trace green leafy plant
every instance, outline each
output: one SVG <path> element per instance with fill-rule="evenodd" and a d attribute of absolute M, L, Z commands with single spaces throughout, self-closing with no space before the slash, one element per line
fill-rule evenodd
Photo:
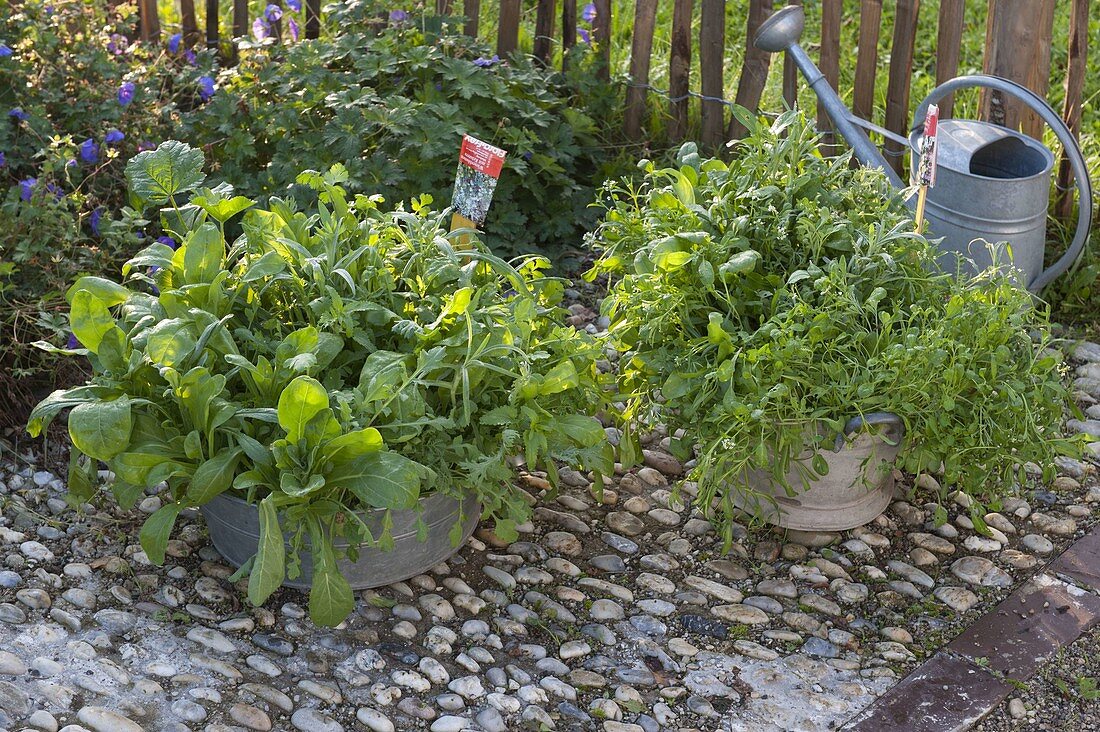
<path fill-rule="evenodd" d="M 422 198 L 408 211 L 382 212 L 375 197 L 346 197 L 343 167 L 297 177 L 318 194 L 312 211 L 297 211 L 293 202 L 274 198 L 262 209 L 225 185 L 202 189 L 201 153 L 173 140 L 132 159 L 126 168 L 136 203 L 161 207 L 162 226 L 182 243 L 177 250 L 156 241 L 127 263 L 124 283 L 86 276 L 69 289 L 70 324 L 80 346 L 63 352 L 87 357 L 94 373 L 88 384 L 50 395 L 32 412 L 29 429 L 34 435 L 66 407 L 73 446 L 69 490 L 77 502 L 92 496 L 95 461 L 104 461 L 118 476 L 110 489 L 123 507 L 131 506 L 146 488 L 167 482 L 167 502 L 143 524 L 140 542 L 152 561 L 160 563 L 179 512 L 229 492 L 259 507 L 260 545 L 250 569 L 248 598 L 257 605 L 300 569 L 299 553 L 308 545 L 314 561 L 309 613 L 318 624 L 338 624 L 354 607 L 351 589 L 338 570 L 333 538 L 392 548 L 390 511 L 416 509 L 419 497 L 434 492 L 477 497 L 499 536 L 512 539 L 530 511 L 524 493 L 512 485 L 507 458 L 518 455 L 558 479 L 553 459 L 605 473 L 613 469 L 613 454 L 595 414 L 605 405 L 605 391 L 594 363 L 603 351 L 590 336 L 560 324 L 561 281 L 544 276 L 545 260 L 531 257 L 512 267 L 479 245 L 458 249 L 446 238 L 443 213 L 433 213 Z M 384 512 L 378 536 L 355 513 L 361 510 Z M 224 233 L 231 220 L 244 232 L 228 248 Z"/>
<path fill-rule="evenodd" d="M 609 274 L 614 280 L 603 308 L 611 320 L 610 341 L 622 354 L 619 373 L 626 425 L 664 423 L 684 435 L 671 443 L 681 458 L 689 458 L 697 444 L 698 505 L 723 517 L 727 541 L 737 492 L 754 493 L 748 474 L 759 471 L 793 492 L 786 476 L 794 461 L 805 462 L 808 480 L 828 470 L 819 448 L 833 442 L 851 416 L 888 411 L 903 418 L 907 434 L 897 463 L 908 471 L 942 473 L 943 482 L 985 502 L 1011 490 L 1029 460 L 1051 473 L 1053 456 L 1074 447 L 1058 431 L 1068 395 L 1060 379 L 1060 359 L 1049 347 L 1046 319 L 1027 293 L 998 271 L 968 281 L 936 270 L 935 253 L 879 171 L 851 168 L 848 158 L 822 159 L 815 133 L 794 111 L 767 127 L 743 110 L 737 111 L 752 134 L 734 149 L 734 162 L 701 159 L 690 144 L 681 149 L 679 167 L 661 169 L 647 163 L 642 185 L 610 183 L 607 217 L 590 241 L 603 252 L 589 276 Z"/>

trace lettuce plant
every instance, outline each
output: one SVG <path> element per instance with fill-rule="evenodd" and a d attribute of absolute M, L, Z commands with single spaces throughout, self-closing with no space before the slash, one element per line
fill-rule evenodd
<path fill-rule="evenodd" d="M 903 418 L 907 435 L 897 462 L 907 471 L 942 473 L 943 483 L 973 496 L 975 523 L 981 524 L 980 503 L 996 500 L 1023 480 L 1024 466 L 1031 461 L 1050 474 L 1055 455 L 1074 446 L 1060 436 L 1059 425 L 1068 400 L 1057 354 L 1049 348 L 1048 322 L 1029 294 L 1000 271 L 969 280 L 937 269 L 934 248 L 916 229 L 901 199 L 878 170 L 852 169 L 847 158 L 822 159 L 814 130 L 794 113 L 783 115 L 769 129 L 740 109 L 739 115 L 753 133 L 735 148 L 733 162 L 701 159 L 690 144 L 680 151 L 680 167 L 661 169 L 647 163 L 642 184 L 611 183 L 606 219 L 591 240 L 603 252 L 590 275 L 607 274 L 614 280 L 604 306 L 613 345 L 623 353 L 619 373 L 626 422 L 663 423 L 685 435 L 671 444 L 683 459 L 696 452 L 700 507 L 716 508 L 727 533 L 736 510 L 735 493 L 755 491 L 747 476 L 760 470 L 794 493 L 785 479 L 792 462 L 811 454 L 810 479 L 828 470 L 815 442 L 819 425 L 829 446 L 850 417 L 884 410 Z"/>
<path fill-rule="evenodd" d="M 225 185 L 202 189 L 202 153 L 172 140 L 131 160 L 126 171 L 138 205 L 161 207 L 161 222 L 181 245 L 153 242 L 127 263 L 122 284 L 99 277 L 82 277 L 68 292 L 71 328 L 80 346 L 64 352 L 87 357 L 94 374 L 86 385 L 49 395 L 32 413 L 29 429 L 34 435 L 66 407 L 73 448 L 69 491 L 77 502 L 92 497 L 95 461 L 104 461 L 117 476 L 111 488 L 121 505 L 130 507 L 146 489 L 167 482 L 166 501 L 143 525 L 140 542 L 151 560 L 159 564 L 179 512 L 228 492 L 260 507 L 261 543 L 249 577 L 248 597 L 259 605 L 289 576 L 299 573 L 298 553 L 309 547 L 315 564 L 309 611 L 317 624 L 337 624 L 354 608 L 352 590 L 337 569 L 333 537 L 391 547 L 389 511 L 417 509 L 419 497 L 430 492 L 477 496 L 499 536 L 512 539 L 529 510 L 525 494 L 513 486 L 508 458 L 521 454 L 529 467 L 543 466 L 556 483 L 555 459 L 606 473 L 613 469 L 613 455 L 595 415 L 605 402 L 595 363 L 602 350 L 588 335 L 559 324 L 560 280 L 543 276 L 546 260 L 531 257 L 512 267 L 479 245 L 456 249 L 442 227 L 446 217 L 417 202 L 410 211 L 383 212 L 373 197 L 346 197 L 341 168 L 298 176 L 318 194 L 315 209 L 305 212 L 276 197 L 263 210 Z M 374 537 L 355 511 L 385 510 L 382 534 Z M 244 232 L 230 244 L 224 237 L 230 220 Z M 285 557 L 283 532 L 292 549 Z"/>

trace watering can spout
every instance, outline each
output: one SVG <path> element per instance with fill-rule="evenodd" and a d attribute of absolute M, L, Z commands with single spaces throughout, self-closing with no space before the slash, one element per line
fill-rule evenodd
<path fill-rule="evenodd" d="M 898 188 L 904 187 L 903 182 L 862 128 L 854 122 L 851 114 L 819 69 L 798 43 L 804 28 L 804 14 L 801 6 L 789 5 L 777 11 L 761 25 L 753 40 L 754 47 L 772 53 L 785 51 L 806 78 L 811 88 L 819 99 L 839 133 L 849 144 L 857 160 L 865 166 L 882 169 L 892 184 Z"/>

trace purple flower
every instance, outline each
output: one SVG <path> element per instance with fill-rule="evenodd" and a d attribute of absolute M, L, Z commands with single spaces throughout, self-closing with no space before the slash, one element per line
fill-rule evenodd
<path fill-rule="evenodd" d="M 174 54 L 178 52 L 182 38 L 182 33 L 172 34 L 167 43 L 167 48 L 170 53 Z"/>
<path fill-rule="evenodd" d="M 156 239 L 156 241 L 169 247 L 174 250 L 176 249 L 178 245 L 175 240 L 171 237 L 166 235 L 162 235 Z"/>
<path fill-rule="evenodd" d="M 288 9 L 294 12 L 298 12 L 301 11 L 301 0 L 286 0 L 286 5 Z"/>
<path fill-rule="evenodd" d="M 5 154 L 1 151 L 0 152 L 0 167 L 4 167 L 6 164 L 6 158 Z"/>
<path fill-rule="evenodd" d="M 71 350 L 80 348 L 80 344 L 74 333 L 70 333 L 68 337 L 66 347 Z"/>
<path fill-rule="evenodd" d="M 267 21 L 261 17 L 255 20 L 252 25 L 252 32 L 256 41 L 262 41 L 269 37 L 269 29 Z"/>
<path fill-rule="evenodd" d="M 273 23 L 279 21 L 283 14 L 282 8 L 278 5 L 273 3 L 267 5 L 264 11 L 264 16 L 269 22 Z"/>
<path fill-rule="evenodd" d="M 209 100 L 215 93 L 215 83 L 213 78 L 209 76 L 201 76 L 198 81 L 200 98 L 205 102 Z"/>
<path fill-rule="evenodd" d="M 28 177 L 20 182 L 21 193 L 20 194 L 21 200 L 26 201 L 30 201 L 34 193 L 34 190 L 37 183 L 37 179 L 33 177 Z"/>
<path fill-rule="evenodd" d="M 135 86 L 133 82 L 126 81 L 121 84 L 118 90 L 118 101 L 120 105 L 125 106 L 131 103 L 135 92 Z"/>
<path fill-rule="evenodd" d="M 408 13 L 403 10 L 392 10 L 389 15 L 389 20 L 393 23 L 401 23 L 405 22 L 408 18 Z"/>
<path fill-rule="evenodd" d="M 288 18 L 288 29 L 292 39 L 295 43 L 299 40 L 299 36 L 300 32 L 298 23 L 292 18 Z"/>
<path fill-rule="evenodd" d="M 188 64 L 193 66 L 197 65 L 197 58 L 195 52 L 191 49 L 186 49 L 184 52 L 184 59 Z"/>
<path fill-rule="evenodd" d="M 101 209 L 98 207 L 92 211 L 89 217 L 89 225 L 91 230 L 94 235 L 99 236 L 100 232 L 99 229 L 99 225 L 102 214 Z"/>
<path fill-rule="evenodd" d="M 579 34 L 582 40 L 586 44 L 591 44 L 591 37 L 589 31 L 586 29 L 579 29 Z"/>
<path fill-rule="evenodd" d="M 88 138 L 80 145 L 79 150 L 81 159 L 86 163 L 96 163 L 99 157 L 99 147 L 92 138 Z"/>
<path fill-rule="evenodd" d="M 66 168 L 73 167 L 74 167 L 78 164 L 75 158 L 71 158 L 66 161 L 65 166 Z"/>
<path fill-rule="evenodd" d="M 107 47 L 109 52 L 115 55 L 120 55 L 124 53 L 128 46 L 128 43 L 125 37 L 117 33 L 115 33 L 110 36 L 110 40 Z"/>
<path fill-rule="evenodd" d="M 12 56 L 13 52 L 11 48 L 4 43 L 0 43 L 0 58 Z"/>
<path fill-rule="evenodd" d="M 125 134 L 117 129 L 112 129 L 105 134 L 104 143 L 109 146 L 113 146 L 121 142 L 125 139 Z"/>
<path fill-rule="evenodd" d="M 47 183 L 46 187 L 46 191 L 54 195 L 55 199 L 60 200 L 65 197 L 62 189 L 58 185 L 51 183 Z"/>
<path fill-rule="evenodd" d="M 148 150 L 154 150 L 156 147 L 156 145 L 150 141 L 145 140 L 139 143 L 137 148 L 138 152 L 142 152 Z"/>
<path fill-rule="evenodd" d="M 581 18 L 587 23 L 591 24 L 597 18 L 597 10 L 594 3 L 588 3 L 583 8 L 581 14 Z"/>
<path fill-rule="evenodd" d="M 532 159 L 533 153 L 530 151 L 528 151 L 522 154 L 525 161 L 529 161 Z"/>
<path fill-rule="evenodd" d="M 490 58 L 479 57 L 472 62 L 477 66 L 484 68 L 490 67 L 500 62 L 499 55 L 495 54 Z"/>
<path fill-rule="evenodd" d="M 23 111 L 20 107 L 15 107 L 10 110 L 9 115 L 10 116 L 20 121 L 24 121 L 28 119 L 29 115 Z"/>

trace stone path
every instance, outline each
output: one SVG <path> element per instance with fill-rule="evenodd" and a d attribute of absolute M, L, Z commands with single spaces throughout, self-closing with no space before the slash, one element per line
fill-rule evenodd
<path fill-rule="evenodd" d="M 333 730 L 601 730 L 605 732 L 829 730 L 850 719 L 1090 527 L 1100 495 L 1092 465 L 1065 459 L 1052 486 L 1035 486 L 985 517 L 991 536 L 975 534 L 963 497 L 947 501 L 948 522 L 936 527 L 929 478 L 913 502 L 899 501 L 871 524 L 839 535 L 736 528 L 733 549 L 725 554 L 711 526 L 670 492 L 684 468 L 662 449 L 668 438 L 657 432 L 647 439 L 646 465 L 617 476 L 599 499 L 587 476 L 565 471 L 562 494 L 538 508 L 520 541 L 504 547 L 482 530 L 450 561 L 406 582 L 359 594 L 356 611 L 340 629 L 316 629 L 305 615 L 303 594 L 282 590 L 260 609 L 248 606 L 243 587 L 227 582 L 232 571 L 209 545 L 201 517 L 184 514 L 164 568 L 152 567 L 136 542 L 137 525 L 161 500 L 150 494 L 131 515 L 103 505 L 80 514 L 65 506 L 60 478 L 25 461 L 0 465 L 0 729 L 120 731 Z M 1099 346 L 1080 372 L 1078 398 L 1094 420 L 1100 385 L 1088 369 L 1100 366 Z M 534 496 L 546 487 L 543 475 L 526 475 L 521 481 Z"/>

